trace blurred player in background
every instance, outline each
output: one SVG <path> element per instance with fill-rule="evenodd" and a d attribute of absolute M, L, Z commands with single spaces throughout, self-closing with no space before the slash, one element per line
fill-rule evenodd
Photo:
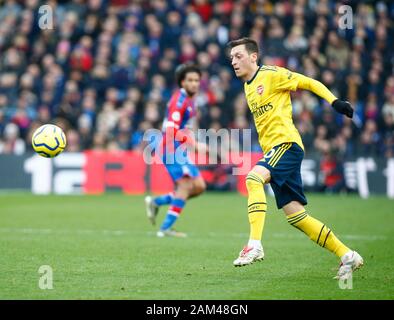
<path fill-rule="evenodd" d="M 154 226 L 160 205 L 170 205 L 168 209 L 167 214 L 157 234 L 158 237 L 170 236 L 179 237 L 185 237 L 187 234 L 176 231 L 172 228 L 185 206 L 187 200 L 191 198 L 199 195 L 205 191 L 206 185 L 198 169 L 195 165 L 189 158 L 186 152 L 180 152 L 180 147 L 184 147 L 184 144 L 196 149 L 196 151 L 206 152 L 206 145 L 195 141 L 188 130 L 193 129 L 193 121 L 195 120 L 196 108 L 193 99 L 199 90 L 200 84 L 201 71 L 196 65 L 188 64 L 182 64 L 176 70 L 175 75 L 177 83 L 179 87 L 172 96 L 169 101 L 167 108 L 167 113 L 163 123 L 163 137 L 161 146 L 163 162 L 175 185 L 174 192 L 154 198 L 150 196 L 145 197 L 146 212 L 149 219 Z"/>
<path fill-rule="evenodd" d="M 250 227 L 250 236 L 249 241 L 234 262 L 234 266 L 245 266 L 264 258 L 264 253 L 261 241 L 267 207 L 264 189 L 264 184 L 270 183 L 275 195 L 277 207 L 284 210 L 289 224 L 303 232 L 313 241 L 337 255 L 342 260 L 336 278 L 347 279 L 353 271 L 363 265 L 363 259 L 358 253 L 345 246 L 326 225 L 307 214 L 304 207 L 307 203 L 303 190 L 300 168 L 304 153 L 304 147 L 299 133 L 292 121 L 292 106 L 290 98 L 290 92 L 299 89 L 309 90 L 329 102 L 336 111 L 352 119 L 353 113 L 350 103 L 337 99 L 321 82 L 297 73 L 292 72 L 284 68 L 273 66 L 258 65 L 259 51 L 256 41 L 249 38 L 244 38 L 229 42 L 230 57 L 236 76 L 244 81 L 244 90 L 248 105 L 253 115 L 264 157 L 253 167 L 246 177 L 246 185 L 248 192 L 248 212 Z"/>

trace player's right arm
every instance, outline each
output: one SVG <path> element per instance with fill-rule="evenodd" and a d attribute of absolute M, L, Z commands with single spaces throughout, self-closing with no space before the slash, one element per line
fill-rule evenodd
<path fill-rule="evenodd" d="M 275 87 L 279 90 L 290 90 L 294 91 L 298 89 L 302 89 L 310 91 L 314 93 L 324 99 L 331 104 L 336 111 L 345 115 L 352 119 L 353 114 L 353 110 L 349 102 L 340 100 L 322 83 L 319 81 L 314 79 L 298 73 L 292 72 L 284 68 L 278 68 L 277 72 L 272 75 L 275 79 Z"/>
<path fill-rule="evenodd" d="M 182 120 L 184 113 L 184 108 L 182 108 L 182 105 L 178 106 L 179 99 L 178 94 L 174 94 L 171 98 L 168 104 L 167 110 L 167 114 L 166 119 L 164 125 L 163 131 L 168 132 L 171 130 L 175 133 L 179 130 L 182 122 Z"/>
<path fill-rule="evenodd" d="M 177 91 L 171 98 L 168 105 L 167 117 L 163 129 L 167 145 L 174 143 L 175 141 L 188 144 L 189 145 L 194 146 L 195 142 L 192 133 L 189 129 L 181 127 L 184 119 L 185 113 L 187 107 L 185 102 L 186 102 L 187 97 L 185 93 L 181 91 Z"/>

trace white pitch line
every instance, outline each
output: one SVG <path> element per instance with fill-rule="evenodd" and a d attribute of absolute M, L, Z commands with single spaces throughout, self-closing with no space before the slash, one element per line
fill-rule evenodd
<path fill-rule="evenodd" d="M 69 230 L 65 229 L 32 228 L 0 228 L 0 233 L 11 233 L 34 234 L 40 234 L 71 235 L 76 234 L 80 235 L 99 234 L 114 236 L 120 236 L 136 234 L 153 236 L 156 232 L 152 231 L 148 232 L 144 231 L 120 230 L 104 230 L 82 229 Z M 215 237 L 248 238 L 248 233 L 229 233 L 223 232 L 193 233 L 193 232 L 188 235 L 195 238 L 208 237 L 217 238 Z M 376 235 L 359 235 L 345 234 L 340 236 L 340 238 L 354 240 L 374 241 L 379 240 L 387 240 L 388 236 Z M 291 233 L 269 233 L 269 230 L 266 234 L 266 239 L 271 237 L 275 238 L 298 239 L 304 238 L 306 235 Z"/>

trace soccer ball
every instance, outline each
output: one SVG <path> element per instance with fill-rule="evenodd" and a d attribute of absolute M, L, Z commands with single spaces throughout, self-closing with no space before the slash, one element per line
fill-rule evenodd
<path fill-rule="evenodd" d="M 32 138 L 32 147 L 39 155 L 47 158 L 51 158 L 55 157 L 61 153 L 65 149 L 66 145 L 66 138 L 64 133 L 62 129 L 55 125 L 47 124 L 40 127 L 33 133 Z"/>

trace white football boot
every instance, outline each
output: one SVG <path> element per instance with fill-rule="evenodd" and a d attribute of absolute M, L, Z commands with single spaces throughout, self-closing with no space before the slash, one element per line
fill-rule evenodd
<path fill-rule="evenodd" d="M 161 237 L 159 238 L 166 237 L 174 237 L 183 238 L 187 237 L 187 234 L 182 232 L 175 231 L 174 229 L 171 229 L 167 230 L 159 230 L 157 233 L 157 237 Z"/>
<path fill-rule="evenodd" d="M 262 247 L 255 247 L 245 246 L 241 252 L 240 252 L 239 256 L 235 261 L 234 259 L 233 265 L 237 267 L 245 266 L 254 263 L 255 261 L 259 261 L 263 260 L 264 256 L 264 252 Z"/>
<path fill-rule="evenodd" d="M 150 196 L 146 196 L 145 198 L 146 214 L 152 225 L 155 225 L 156 221 L 157 213 L 158 215 L 159 206 L 157 206 L 154 202 L 152 197 Z"/>
<path fill-rule="evenodd" d="M 364 263 L 362 257 L 355 251 L 350 251 L 341 257 L 341 263 L 337 274 L 334 278 L 334 279 L 345 280 L 349 279 L 351 276 L 353 271 L 354 271 L 362 267 Z"/>

